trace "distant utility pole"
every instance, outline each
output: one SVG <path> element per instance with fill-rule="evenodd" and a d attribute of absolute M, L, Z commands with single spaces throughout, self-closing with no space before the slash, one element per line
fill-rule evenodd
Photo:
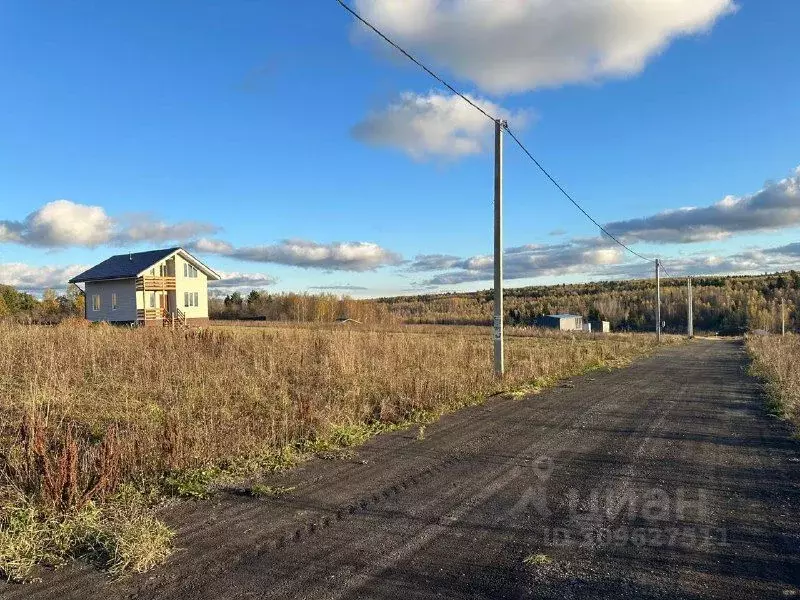
<path fill-rule="evenodd" d="M 502 186 L 503 164 L 503 130 L 507 125 L 507 121 L 498 119 L 495 122 L 495 163 L 494 186 L 494 317 L 493 326 L 494 348 L 494 368 L 496 377 L 502 377 L 504 373 L 503 320 L 503 252 L 502 223 Z"/>
<path fill-rule="evenodd" d="M 782 327 L 782 331 L 781 335 L 785 337 L 785 298 L 781 297 L 781 313 Z"/>
<path fill-rule="evenodd" d="M 656 325 L 657 341 L 661 342 L 661 309 L 660 286 L 660 262 L 658 258 L 655 261 L 656 287 Z"/>
<path fill-rule="evenodd" d="M 690 275 L 687 279 L 687 331 L 689 339 L 693 338 L 693 303 L 692 280 Z"/>

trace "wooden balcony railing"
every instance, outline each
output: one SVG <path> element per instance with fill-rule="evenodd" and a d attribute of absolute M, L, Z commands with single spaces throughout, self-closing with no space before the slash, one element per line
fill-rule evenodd
<path fill-rule="evenodd" d="M 169 276 L 141 276 L 136 279 L 136 291 L 174 291 L 176 288 L 176 281 L 175 277 Z"/>
<path fill-rule="evenodd" d="M 137 321 L 164 320 L 165 311 L 160 308 L 147 308 L 145 309 L 137 309 Z"/>

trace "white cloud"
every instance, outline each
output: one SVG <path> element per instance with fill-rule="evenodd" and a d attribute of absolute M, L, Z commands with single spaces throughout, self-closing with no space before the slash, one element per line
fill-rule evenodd
<path fill-rule="evenodd" d="M 261 290 L 266 288 L 276 283 L 277 279 L 270 275 L 263 273 L 231 272 L 222 272 L 220 281 L 212 281 L 208 284 L 215 294 L 229 294 L 237 291 L 241 293 L 250 291 L 254 289 Z"/>
<path fill-rule="evenodd" d="M 212 224 L 196 221 L 183 221 L 172 224 L 159 220 L 150 214 L 129 214 L 122 219 L 123 223 L 114 237 L 113 242 L 117 245 L 123 245 L 140 242 L 161 242 L 186 240 L 202 235 L 217 233 L 220 228 Z"/>
<path fill-rule="evenodd" d="M 605 227 L 614 235 L 630 241 L 643 241 L 659 243 L 686 243 L 719 240 L 738 233 L 781 229 L 800 225 L 800 172 L 795 171 L 795 175 L 767 185 L 756 193 L 742 197 L 729 196 L 713 205 L 697 208 L 683 208 L 646 217 L 609 223 Z"/>
<path fill-rule="evenodd" d="M 63 199 L 47 203 L 20 221 L 10 220 L 0 220 L 0 243 L 17 243 L 23 245 L 50 248 L 79 247 L 95 247 L 101 245 L 126 245 L 148 242 L 180 241 L 201 235 L 217 232 L 220 228 L 211 224 L 194 221 L 187 221 L 169 224 L 145 214 L 127 215 L 120 219 L 110 217 L 102 207 L 87 205 Z"/>
<path fill-rule="evenodd" d="M 337 242 L 325 244 L 305 240 L 287 239 L 276 244 L 256 246 L 235 247 L 225 241 L 209 239 L 201 239 L 186 245 L 187 249 L 199 252 L 211 253 L 246 261 L 278 264 L 308 268 L 353 271 L 366 271 L 373 270 L 382 266 L 399 264 L 402 260 L 401 256 L 370 242 Z"/>
<path fill-rule="evenodd" d="M 621 248 L 602 239 L 589 238 L 573 240 L 562 244 L 540 245 L 528 245 L 506 249 L 504 255 L 504 279 L 515 279 L 589 272 L 595 272 L 600 268 L 621 263 L 624 259 L 624 252 Z M 420 255 L 409 266 L 409 270 L 417 272 L 443 270 L 422 283 L 426 285 L 449 285 L 474 281 L 487 281 L 493 278 L 493 256 L 480 255 L 459 260 L 449 255 Z"/>
<path fill-rule="evenodd" d="M 19 290 L 39 295 L 46 289 L 50 288 L 60 291 L 66 290 L 68 279 L 85 270 L 91 265 L 45 266 L 35 266 L 22 263 L 6 263 L 0 265 L 0 284 L 10 285 Z"/>
<path fill-rule="evenodd" d="M 431 92 L 425 96 L 405 91 L 398 99 L 382 110 L 370 113 L 362 122 L 353 127 L 352 134 L 357 139 L 371 145 L 398 148 L 416 160 L 422 160 L 432 157 L 456 158 L 481 153 L 490 147 L 494 126 L 492 122 L 457 96 Z M 487 100 L 468 96 L 474 102 L 496 117 L 504 118 L 517 127 L 522 127 L 529 118 L 525 112 L 512 113 Z"/>
<path fill-rule="evenodd" d="M 3 221 L 4 229 L 17 233 L 9 239 L 2 235 L 4 241 L 14 241 L 33 246 L 50 247 L 83 246 L 93 247 L 107 242 L 111 239 L 114 229 L 114 222 L 106 213 L 102 207 L 85 205 L 62 199 L 48 203 L 27 216 L 23 222 Z"/>
<path fill-rule="evenodd" d="M 634 75 L 642 71 L 650 59 L 665 49 L 675 38 L 708 31 L 719 18 L 734 11 L 736 6 L 733 0 L 375 0 L 356 0 L 356 7 L 364 17 L 400 44 L 492 93 L 521 92 L 545 87 Z M 374 35 L 357 25 L 356 31 L 373 39 Z"/>

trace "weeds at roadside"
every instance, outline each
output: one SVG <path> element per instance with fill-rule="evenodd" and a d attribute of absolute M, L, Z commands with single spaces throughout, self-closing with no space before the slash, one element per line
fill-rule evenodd
<path fill-rule="evenodd" d="M 208 498 L 211 493 L 211 486 L 224 472 L 219 468 L 214 466 L 198 469 L 192 469 L 171 474 L 166 476 L 163 481 L 162 486 L 163 491 L 168 495 L 175 496 L 180 498 L 203 499 Z"/>
<path fill-rule="evenodd" d="M 746 347 L 752 361 L 748 367 L 748 374 L 762 380 L 767 394 L 765 408 L 769 414 L 791 421 L 800 433 L 800 336 L 791 334 L 786 336 L 747 336 Z"/>
<path fill-rule="evenodd" d="M 538 566 L 547 565 L 552 563 L 552 558 L 542 553 L 539 553 L 530 555 L 523 559 L 523 564 L 528 565 L 533 565 Z"/>
<path fill-rule="evenodd" d="M 100 507 L 89 501 L 83 508 L 61 513 L 37 506 L 21 494 L 6 493 L 0 512 L 0 574 L 10 582 L 23 582 L 35 579 L 38 570 L 43 567 L 58 567 L 70 559 L 81 559 L 94 564 L 116 577 L 128 572 L 143 572 L 164 562 L 172 552 L 173 532 L 153 515 L 139 494 L 125 487 L 119 494 Z"/>

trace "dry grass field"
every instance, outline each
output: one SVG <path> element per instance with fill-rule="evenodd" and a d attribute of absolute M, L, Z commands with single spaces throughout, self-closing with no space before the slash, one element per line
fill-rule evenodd
<path fill-rule="evenodd" d="M 30 578 L 36 564 L 57 564 L 71 555 L 86 558 L 111 571 L 144 570 L 166 558 L 172 533 L 154 517 L 152 506 L 166 494 L 203 497 L 212 481 L 287 466 L 310 452 L 351 446 L 382 430 L 428 420 L 501 391 L 529 390 L 590 369 L 621 365 L 655 348 L 654 335 L 576 335 L 526 330 L 512 331 L 507 339 L 507 377 L 501 384 L 493 377 L 490 329 L 478 327 L 392 326 L 381 328 L 289 325 L 239 328 L 223 326 L 197 330 L 130 329 L 69 323 L 54 327 L 0 325 L 0 512 L 0 570 L 8 579 Z"/>
<path fill-rule="evenodd" d="M 753 360 L 752 367 L 753 372 L 765 380 L 769 394 L 773 402 L 772 409 L 781 416 L 792 421 L 795 426 L 800 426 L 800 336 L 791 334 L 784 337 L 755 335 L 747 338 L 747 348 Z"/>

